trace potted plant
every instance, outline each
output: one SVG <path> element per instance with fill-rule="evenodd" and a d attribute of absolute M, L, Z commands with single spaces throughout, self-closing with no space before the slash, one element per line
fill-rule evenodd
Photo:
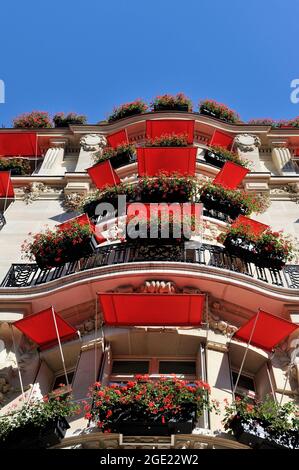
<path fill-rule="evenodd" d="M 92 253 L 91 239 L 94 232 L 92 226 L 89 224 L 82 225 L 75 221 L 71 221 L 67 230 L 60 230 L 59 226 L 54 229 L 48 228 L 43 232 L 32 235 L 30 232 L 31 239 L 25 241 L 22 246 L 22 250 L 29 260 L 35 260 L 38 265 L 41 269 L 47 269 L 61 265 L 67 262 L 73 262 Z"/>
<path fill-rule="evenodd" d="M 281 270 L 287 261 L 291 261 L 295 254 L 295 247 L 289 236 L 282 235 L 282 232 L 273 232 L 270 228 L 258 235 L 252 232 L 251 228 L 245 225 L 241 224 L 235 227 L 231 227 L 219 235 L 217 240 L 224 245 L 227 251 L 231 254 L 241 258 L 248 262 L 253 262 L 258 266 L 262 268 L 269 268 Z"/>
<path fill-rule="evenodd" d="M 95 153 L 96 163 L 99 163 L 109 159 L 113 168 L 115 169 L 120 167 L 131 163 L 135 161 L 136 157 L 135 152 L 135 146 L 130 144 L 123 143 L 114 148 L 110 147 L 106 147 L 102 153 Z"/>
<path fill-rule="evenodd" d="M 0 157 L 0 171 L 10 171 L 12 176 L 29 175 L 31 172 L 31 167 L 29 161 L 24 159 L 18 158 L 6 158 Z"/>
<path fill-rule="evenodd" d="M 272 118 L 257 118 L 249 120 L 247 124 L 252 125 L 262 125 L 273 126 L 275 122 Z"/>
<path fill-rule="evenodd" d="M 206 162 L 211 164 L 221 169 L 227 161 L 230 161 L 237 164 L 247 168 L 249 167 L 250 163 L 249 161 L 241 158 L 239 156 L 236 152 L 232 152 L 223 147 L 219 146 L 210 146 L 205 152 L 204 159 L 205 157 Z"/>
<path fill-rule="evenodd" d="M 200 101 L 199 106 L 199 110 L 200 114 L 211 116 L 222 120 L 227 122 L 234 123 L 240 122 L 240 118 L 238 114 L 234 111 L 229 108 L 225 105 L 209 99 L 205 99 Z"/>
<path fill-rule="evenodd" d="M 161 136 L 146 140 L 145 145 L 147 147 L 187 147 L 188 145 L 188 135 L 186 134 L 177 134 L 174 133 L 170 134 L 165 134 L 161 135 Z"/>
<path fill-rule="evenodd" d="M 129 381 L 126 385 L 113 384 L 108 386 L 103 386 L 99 383 L 95 383 L 91 388 L 93 403 L 85 415 L 86 419 L 94 421 L 101 432 L 115 432 L 127 435 L 168 435 L 180 433 L 191 433 L 197 418 L 206 410 L 217 407 L 209 401 L 209 385 L 202 381 L 196 381 L 191 385 L 175 377 L 169 378 L 163 377 L 153 380 L 146 376 L 137 375 L 133 381 Z"/>
<path fill-rule="evenodd" d="M 13 409 L 8 415 L 0 416 L 0 449 L 37 449 L 48 448 L 59 443 L 65 435 L 67 429 L 70 427 L 66 418 L 80 412 L 79 407 L 72 402 L 70 394 L 62 394 L 58 395 L 50 394 L 42 400 L 37 400 L 31 399 L 28 403 L 24 403 L 20 409 Z"/>
<path fill-rule="evenodd" d="M 16 128 L 28 129 L 41 128 L 49 128 L 53 127 L 52 125 L 52 121 L 50 117 L 48 112 L 38 111 L 31 111 L 33 112 L 23 114 L 17 117 L 13 121 L 13 127 Z"/>
<path fill-rule="evenodd" d="M 120 119 L 135 115 L 141 114 L 147 111 L 148 107 L 146 103 L 142 100 L 138 99 L 134 101 L 129 103 L 126 103 L 118 107 L 114 108 L 112 113 L 108 118 L 108 122 L 113 122 Z"/>
<path fill-rule="evenodd" d="M 226 401 L 225 410 L 225 416 L 223 422 L 226 430 L 234 435 L 237 440 L 254 448 L 280 448 L 299 449 L 299 408 L 294 402 L 290 402 L 280 405 L 272 397 L 268 396 L 262 401 L 253 401 L 247 397 L 243 398 L 238 397 L 230 404 Z"/>
<path fill-rule="evenodd" d="M 70 125 L 82 125 L 86 124 L 88 118 L 84 115 L 80 115 L 76 113 L 72 112 L 66 114 L 62 112 L 61 112 L 54 115 L 53 120 L 54 124 L 56 128 L 67 127 Z"/>
<path fill-rule="evenodd" d="M 168 94 L 157 96 L 150 105 L 153 111 L 177 111 L 192 112 L 192 104 L 191 100 L 182 93 L 177 93 L 179 94 L 173 95 Z"/>
<path fill-rule="evenodd" d="M 231 219 L 235 219 L 240 215 L 248 215 L 254 212 L 263 212 L 266 208 L 268 204 L 268 200 L 265 198 L 263 199 L 253 194 L 240 190 L 233 190 L 227 189 L 220 185 L 209 182 L 205 182 L 200 188 L 200 194 L 199 198 L 200 200 L 208 211 L 216 211 L 228 215 Z"/>

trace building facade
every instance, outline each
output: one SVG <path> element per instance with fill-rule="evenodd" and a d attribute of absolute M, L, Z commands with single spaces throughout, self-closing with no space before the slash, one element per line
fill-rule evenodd
<path fill-rule="evenodd" d="M 203 209 L 201 234 L 174 251 L 172 246 L 160 245 L 145 252 L 140 247 L 133 252 L 132 247 L 108 237 L 103 243 L 97 243 L 92 253 L 72 263 L 68 262 L 56 267 L 41 267 L 23 258 L 21 247 L 29 232 L 38 233 L 47 225 L 52 228 L 77 216 L 77 203 L 97 189 L 86 169 L 94 165 L 94 155 L 101 153 L 110 136 L 125 131 L 129 142 L 142 149 L 146 138 L 148 122 L 175 121 L 193 122 L 192 146 L 196 148 L 195 177 L 207 181 L 213 180 L 222 170 L 204 158 L 215 131 L 228 135 L 239 157 L 250 161 L 251 168 L 238 187 L 269 202 L 266 212 L 251 216 L 257 221 L 295 237 L 299 235 L 299 170 L 297 152 L 299 145 L 299 130 L 294 128 L 273 129 L 268 125 L 232 124 L 199 113 L 163 111 L 136 115 L 110 123 L 94 125 L 71 125 L 65 128 L 39 129 L 35 132 L 39 153 L 21 156 L 31 164 L 30 174 L 11 177 L 15 198 L 2 198 L 0 241 L 0 398 L 2 415 L 21 397 L 20 374 L 26 398 L 34 393 L 40 398 L 55 389 L 60 382 L 65 383 L 65 373 L 58 344 L 41 349 L 11 324 L 51 307 L 81 334 L 62 343 L 63 355 L 73 398 L 79 402 L 85 399 L 90 385 L 98 380 L 104 384 L 129 382 L 137 373 L 148 374 L 152 377 L 173 374 L 191 383 L 198 379 L 206 380 L 211 388 L 211 397 L 220 402 L 221 413 L 204 412 L 191 433 L 168 436 L 127 436 L 115 433 L 103 433 L 82 415 L 70 418 L 70 427 L 57 448 L 135 448 L 139 447 L 176 448 L 248 448 L 226 432 L 223 426 L 223 402 L 232 400 L 233 392 L 261 399 L 270 394 L 279 402 L 297 401 L 299 392 L 299 330 L 283 338 L 272 352 L 235 338 L 234 333 L 260 310 L 299 325 L 299 259 L 295 257 L 280 269 L 259 266 L 253 261 L 245 262 L 234 256 L 229 256 L 217 238 L 231 221 L 222 211 Z M 205 294 L 201 325 L 186 319 L 178 326 L 163 319 L 164 310 L 159 311 L 160 321 L 149 319 L 158 316 L 152 305 L 143 324 L 118 322 L 122 301 L 115 308 L 115 321 L 109 323 L 98 297 L 100 292 L 127 296 L 123 316 L 137 308 L 134 304 L 137 294 L 190 296 Z M 135 183 L 138 177 L 138 162 L 133 161 L 114 170 L 121 183 Z M 31 134 L 30 130 L 0 129 L 0 138 L 15 139 Z M 181 308 L 189 319 L 189 303 Z M 175 302 L 171 307 L 175 317 L 177 307 Z M 146 315 L 141 304 L 140 317 Z M 15 348 L 11 334 L 14 327 Z"/>

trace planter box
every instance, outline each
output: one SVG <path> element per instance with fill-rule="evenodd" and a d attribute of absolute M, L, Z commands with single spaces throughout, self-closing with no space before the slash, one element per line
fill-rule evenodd
<path fill-rule="evenodd" d="M 163 424 L 154 423 L 130 422 L 124 422 L 117 425 L 113 428 L 113 432 L 116 432 L 124 435 L 131 436 L 168 436 L 172 434 L 191 434 L 194 427 L 194 423 L 193 418 L 185 422 L 170 422 Z"/>
<path fill-rule="evenodd" d="M 10 435 L 4 442 L 0 442 L 0 449 L 4 450 L 21 449 L 41 449 L 51 447 L 61 442 L 65 435 L 66 431 L 70 426 L 64 417 L 57 417 L 57 418 L 49 422 L 42 428 L 38 428 L 28 424 L 22 428 L 17 429 L 13 432 Z"/>
<path fill-rule="evenodd" d="M 160 104 L 158 105 L 154 105 L 154 110 L 155 112 L 164 111 L 177 111 L 188 112 L 189 110 L 188 104 L 182 105 L 178 105 L 178 104 L 173 106 Z"/>
<path fill-rule="evenodd" d="M 48 257 L 36 256 L 35 259 L 38 266 L 42 269 L 46 269 L 60 266 L 68 262 L 72 262 L 76 261 L 81 258 L 85 257 L 91 254 L 93 250 L 91 243 L 91 239 L 87 239 L 85 242 L 79 245 L 76 245 L 62 253 L 59 257 L 59 261 L 55 259 L 59 256 L 54 253 L 51 253 Z"/>
<path fill-rule="evenodd" d="M 235 238 L 227 237 L 225 241 L 224 240 L 224 245 L 229 254 L 237 257 L 242 259 L 247 262 L 252 262 L 256 263 L 256 253 L 254 250 L 254 246 L 250 244 L 245 242 L 239 238 Z"/>
<path fill-rule="evenodd" d="M 213 112 L 209 109 L 207 108 L 201 108 L 200 110 L 200 114 L 207 115 L 215 118 L 219 118 L 219 116 L 218 116 Z"/>
<path fill-rule="evenodd" d="M 214 195 L 207 192 L 201 193 L 200 199 L 204 206 L 208 210 L 214 210 L 226 214 L 235 220 L 239 215 L 246 215 L 247 213 L 246 209 L 243 207 L 231 204 L 229 200 L 222 200 L 216 199 Z"/>
<path fill-rule="evenodd" d="M 128 150 L 124 152 L 110 158 L 110 161 L 113 168 L 116 169 L 134 162 L 135 161 L 136 161 L 135 153 Z"/>
<path fill-rule="evenodd" d="M 206 150 L 204 156 L 205 161 L 210 164 L 219 168 L 222 168 L 226 162 L 227 161 L 222 155 L 211 150 Z"/>

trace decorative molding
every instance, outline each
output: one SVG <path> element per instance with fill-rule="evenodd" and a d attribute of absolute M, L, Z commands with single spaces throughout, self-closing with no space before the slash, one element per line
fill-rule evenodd
<path fill-rule="evenodd" d="M 80 143 L 81 147 L 86 151 L 91 152 L 95 151 L 99 151 L 99 150 L 107 145 L 107 140 L 103 135 L 99 134 L 88 134 L 82 137 L 81 136 Z"/>
<path fill-rule="evenodd" d="M 239 134 L 235 137 L 234 141 L 234 145 L 242 152 L 249 152 L 254 151 L 256 147 L 260 147 L 261 145 L 261 141 L 259 137 L 255 135 L 251 134 Z"/>

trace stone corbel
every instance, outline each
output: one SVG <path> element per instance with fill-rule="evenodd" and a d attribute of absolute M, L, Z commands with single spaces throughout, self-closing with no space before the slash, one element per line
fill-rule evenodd
<path fill-rule="evenodd" d="M 261 141 L 259 137 L 255 135 L 251 134 L 239 134 L 235 137 L 234 142 L 234 144 L 239 151 L 244 153 L 253 151 L 257 148 L 261 146 Z"/>
<path fill-rule="evenodd" d="M 87 134 L 80 139 L 80 144 L 84 151 L 89 152 L 94 152 L 98 151 L 107 145 L 107 140 L 103 135 L 97 134 Z"/>

